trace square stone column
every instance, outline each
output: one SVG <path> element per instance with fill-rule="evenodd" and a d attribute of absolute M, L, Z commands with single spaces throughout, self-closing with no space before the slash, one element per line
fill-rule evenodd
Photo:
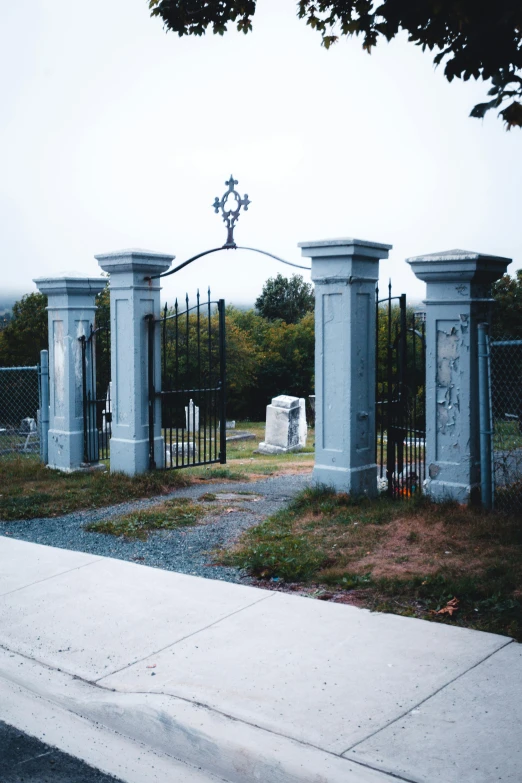
<path fill-rule="evenodd" d="M 168 270 L 175 256 L 137 249 L 130 249 L 95 256 L 103 270 L 110 274 L 112 416 L 112 436 L 110 442 L 110 471 L 119 471 L 133 476 L 149 470 L 148 361 L 148 336 L 146 316 L 152 315 L 157 319 L 160 315 L 160 283 L 158 279 L 148 280 L 148 276 L 157 275 Z M 163 439 L 161 433 L 161 404 L 159 399 L 155 401 L 154 422 L 154 451 L 156 466 L 161 467 L 164 461 Z M 161 390 L 160 332 L 156 327 L 154 337 L 154 382 L 156 391 Z"/>
<path fill-rule="evenodd" d="M 375 290 L 379 274 L 379 259 L 386 259 L 392 246 L 355 239 L 336 239 L 299 243 L 303 255 L 312 259 L 312 279 L 315 284 L 315 431 L 316 453 L 313 480 L 330 485 L 341 491 L 372 496 L 377 494 L 377 467 L 375 461 L 375 353 L 376 335 Z"/>
<path fill-rule="evenodd" d="M 464 250 L 452 250 L 444 252 L 407 259 L 416 276 L 427 283 L 426 314 L 426 441 L 427 491 L 437 501 L 452 499 L 463 503 L 478 498 L 480 486 L 480 463 L 477 341 L 479 321 L 489 321 L 492 283 L 504 274 L 511 259 L 492 256 Z"/>
<path fill-rule="evenodd" d="M 59 277 L 55 278 L 39 278 L 34 280 L 40 292 L 48 296 L 49 352 L 49 412 L 48 463 L 50 467 L 67 472 L 79 470 L 83 462 L 84 450 L 83 398 L 81 349 L 80 337 L 89 335 L 96 308 L 95 297 L 105 288 L 107 281 L 102 278 Z"/>

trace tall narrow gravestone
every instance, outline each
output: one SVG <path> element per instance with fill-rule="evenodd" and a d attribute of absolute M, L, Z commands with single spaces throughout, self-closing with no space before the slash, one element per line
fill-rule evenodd
<path fill-rule="evenodd" d="M 281 395 L 272 399 L 271 404 L 267 406 L 265 440 L 259 444 L 258 451 L 265 454 L 276 454 L 299 450 L 302 446 L 300 442 L 300 416 L 301 407 L 299 398 L 286 395 Z"/>
<path fill-rule="evenodd" d="M 200 408 L 196 405 L 192 399 L 190 399 L 188 406 L 185 406 L 185 417 L 186 429 L 189 433 L 192 432 L 199 433 L 200 419 Z"/>

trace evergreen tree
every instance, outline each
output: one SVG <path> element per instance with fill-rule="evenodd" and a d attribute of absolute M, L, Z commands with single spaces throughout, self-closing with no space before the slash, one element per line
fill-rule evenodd
<path fill-rule="evenodd" d="M 266 281 L 261 294 L 255 302 L 255 308 L 260 315 L 269 320 L 281 319 L 288 324 L 296 324 L 308 313 L 314 310 L 314 295 L 312 285 L 305 282 L 301 275 L 294 275 L 289 279 L 279 274 L 274 278 L 270 278 Z"/>

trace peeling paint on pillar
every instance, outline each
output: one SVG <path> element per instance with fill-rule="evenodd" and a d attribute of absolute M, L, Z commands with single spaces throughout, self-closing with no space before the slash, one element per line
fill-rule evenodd
<path fill-rule="evenodd" d="M 95 298 L 107 284 L 106 279 L 100 278 L 63 277 L 59 278 L 40 278 L 34 281 L 40 291 L 48 296 L 49 346 L 49 403 L 48 465 L 65 473 L 80 469 L 83 461 L 83 396 L 81 366 L 81 347 L 78 337 L 86 333 L 96 311 Z"/>
<path fill-rule="evenodd" d="M 415 274 L 427 283 L 426 313 L 426 461 L 428 468 L 427 492 L 436 500 L 451 499 L 466 503 L 476 495 L 480 481 L 477 344 L 477 326 L 480 321 L 488 320 L 491 284 L 503 275 L 511 260 L 463 250 L 451 251 L 408 259 Z"/>
<path fill-rule="evenodd" d="M 442 328 L 443 322 L 439 322 L 437 332 L 437 429 L 441 436 L 454 435 L 458 420 L 461 380 L 460 365 L 459 361 L 464 343 L 463 336 L 454 325 Z"/>

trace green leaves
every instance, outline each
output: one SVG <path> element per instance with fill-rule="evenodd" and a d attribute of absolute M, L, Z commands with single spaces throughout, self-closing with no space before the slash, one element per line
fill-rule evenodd
<path fill-rule="evenodd" d="M 305 535 L 296 535 L 291 528 L 291 520 L 285 522 L 281 515 L 276 515 L 245 534 L 242 546 L 227 555 L 227 562 L 245 570 L 256 577 L 282 579 L 288 582 L 305 581 L 312 578 L 325 563 L 327 559 L 324 553 L 309 542 Z"/>
<path fill-rule="evenodd" d="M 304 282 L 302 275 L 294 275 L 289 279 L 279 274 L 274 278 L 270 278 L 266 281 L 261 294 L 255 302 L 255 306 L 260 315 L 270 320 L 280 319 L 289 324 L 295 324 L 309 312 L 314 310 L 314 297 L 312 285 Z"/>
<path fill-rule="evenodd" d="M 409 41 L 425 50 L 439 50 L 434 59 L 435 66 L 445 62 L 444 74 L 450 82 L 457 78 L 491 80 L 497 89 L 498 103 L 480 103 L 472 109 L 471 116 L 481 118 L 491 109 L 500 108 L 499 115 L 509 128 L 522 126 L 522 3 L 518 0 L 426 0 L 383 0 L 379 3 L 365 0 L 297 0 L 297 16 L 320 34 L 323 47 L 328 49 L 343 36 L 361 36 L 363 49 L 370 52 L 381 36 L 390 42 L 402 29 L 407 33 Z M 215 34 L 223 35 L 229 22 L 235 22 L 238 30 L 248 34 L 252 29 L 252 18 L 256 9 L 256 0 L 148 0 L 151 14 L 162 19 L 167 29 L 182 35 L 203 35 L 210 27 Z"/>
<path fill-rule="evenodd" d="M 32 366 L 38 364 L 40 360 L 40 350 L 47 349 L 48 335 L 47 297 L 40 293 L 31 293 L 24 296 L 13 305 L 11 322 L 0 334 L 0 366 Z"/>
<path fill-rule="evenodd" d="M 495 303 L 493 314 L 493 333 L 496 338 L 507 336 L 514 338 L 522 338 L 522 270 L 518 270 L 512 278 L 508 273 L 494 283 L 492 292 Z"/>
<path fill-rule="evenodd" d="M 124 537 L 128 539 L 147 540 L 149 534 L 158 530 L 169 530 L 196 524 L 198 518 L 204 514 L 204 509 L 185 498 L 180 498 L 167 501 L 162 504 L 130 513 L 122 516 L 100 520 L 89 524 L 85 527 L 86 531 Z"/>
<path fill-rule="evenodd" d="M 514 101 L 507 107 L 500 112 L 499 112 L 506 124 L 508 131 L 513 127 L 522 127 L 522 103 L 518 101 Z M 517 91 L 522 95 L 522 89 Z"/>
<path fill-rule="evenodd" d="M 202 36 L 209 27 L 214 34 L 223 35 L 227 30 L 227 25 L 229 21 L 237 22 L 236 26 L 238 31 L 249 32 L 252 28 L 251 20 L 256 8 L 256 0 L 207 0 L 203 2 L 199 0 L 149 0 L 149 7 L 152 16 L 160 17 L 167 29 L 177 33 L 180 37 L 184 35 L 193 35 Z"/>
<path fill-rule="evenodd" d="M 483 118 L 488 110 L 494 107 L 498 107 L 500 99 L 496 99 L 485 103 L 478 104 L 474 107 L 470 113 L 471 117 L 479 118 Z"/>
<path fill-rule="evenodd" d="M 275 395 L 285 393 L 300 397 L 313 392 L 314 357 L 314 314 L 310 311 L 294 325 L 279 319 L 271 321 L 251 310 L 241 311 L 232 307 L 227 307 L 227 377 L 228 381 L 227 404 L 228 415 L 232 418 L 244 418 L 252 420 L 264 420 L 267 402 Z"/>

